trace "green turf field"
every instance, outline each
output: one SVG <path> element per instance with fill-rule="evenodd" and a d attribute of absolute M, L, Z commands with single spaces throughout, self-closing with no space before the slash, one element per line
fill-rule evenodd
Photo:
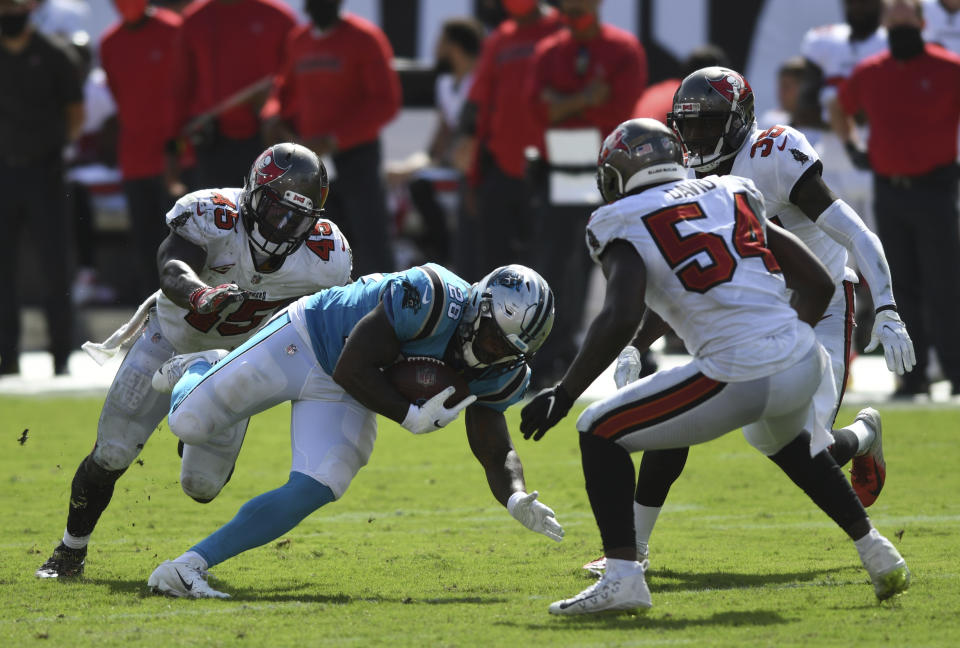
<path fill-rule="evenodd" d="M 99 399 L 1 399 L 0 506 L 0 646 L 448 646 L 611 646 L 615 645 L 838 646 L 956 646 L 960 640 L 960 573 L 956 562 L 960 543 L 959 410 L 884 410 L 888 486 L 870 511 L 877 527 L 897 544 L 914 574 L 911 590 L 891 604 L 878 605 L 851 542 L 768 461 L 746 445 L 739 432 L 695 449 L 666 507 L 651 546 L 652 570 L 647 574 L 655 606 L 645 615 L 624 614 L 582 618 L 554 618 L 546 613 L 549 602 L 575 594 L 589 584 L 579 566 L 599 554 L 599 538 L 584 491 L 572 417 L 536 444 L 516 438 L 530 486 L 556 511 L 567 537 L 559 544 L 524 529 L 490 495 L 482 472 L 470 453 L 461 424 L 417 438 L 392 423 L 382 424 L 374 456 L 342 500 L 320 510 L 282 539 L 213 568 L 215 586 L 232 594 L 232 600 L 176 600 L 150 595 L 144 583 L 157 563 L 176 556 L 230 518 L 244 500 L 284 483 L 289 465 L 288 407 L 280 407 L 253 420 L 234 478 L 215 502 L 201 506 L 180 493 L 175 438 L 162 426 L 123 478 L 93 538 L 84 580 L 74 583 L 39 581 L 32 575 L 62 535 L 72 472 L 94 443 Z"/>

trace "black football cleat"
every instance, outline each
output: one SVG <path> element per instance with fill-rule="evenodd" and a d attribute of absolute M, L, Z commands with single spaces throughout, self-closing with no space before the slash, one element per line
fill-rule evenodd
<path fill-rule="evenodd" d="M 86 547 L 79 549 L 71 549 L 61 542 L 48 560 L 35 571 L 36 578 L 47 578 L 70 579 L 79 578 L 83 573 L 87 551 Z"/>

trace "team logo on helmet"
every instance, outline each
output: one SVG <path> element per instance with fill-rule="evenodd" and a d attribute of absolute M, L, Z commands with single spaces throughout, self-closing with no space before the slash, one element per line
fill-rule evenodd
<path fill-rule="evenodd" d="M 598 160 L 598 164 L 602 164 L 614 150 L 621 150 L 630 155 L 631 152 L 629 147 L 624 140 L 626 136 L 626 129 L 618 127 L 614 132 L 609 135 L 602 146 Z"/>
<path fill-rule="evenodd" d="M 499 273 L 494 279 L 493 284 L 502 286 L 519 291 L 524 281 L 523 277 L 518 272 L 511 270 L 506 270 Z"/>
<path fill-rule="evenodd" d="M 731 71 L 727 71 L 718 79 L 707 79 L 708 83 L 729 102 L 733 103 L 734 101 L 741 102 L 748 96 L 752 94 L 752 90 L 749 85 L 743 77 Z"/>
<path fill-rule="evenodd" d="M 287 171 L 289 167 L 285 168 L 280 167 L 273 154 L 273 147 L 262 154 L 255 164 L 255 179 L 258 186 L 268 183 L 280 177 Z"/>

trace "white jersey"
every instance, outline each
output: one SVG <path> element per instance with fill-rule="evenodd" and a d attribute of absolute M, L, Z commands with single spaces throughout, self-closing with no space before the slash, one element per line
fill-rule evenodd
<path fill-rule="evenodd" d="M 858 63 L 868 57 L 886 50 L 888 46 L 886 30 L 882 26 L 864 40 L 851 41 L 851 27 L 845 23 L 815 27 L 805 34 L 801 47 L 801 53 L 804 58 L 817 65 L 823 72 L 823 85 L 820 92 L 820 101 L 824 111 L 824 120 L 830 122 L 826 112 L 828 104 L 836 95 L 838 87 L 851 73 Z"/>
<path fill-rule="evenodd" d="M 827 235 L 818 225 L 804 214 L 801 209 L 791 202 L 790 197 L 797 182 L 807 173 L 818 173 L 819 156 L 803 134 L 790 126 L 775 126 L 763 131 L 755 128 L 747 138 L 735 158 L 730 174 L 751 179 L 764 197 L 767 218 L 780 225 L 799 237 L 826 266 L 835 284 L 839 284 L 845 279 L 856 282 L 856 274 L 847 268 L 848 254 L 846 249 Z"/>
<path fill-rule="evenodd" d="M 212 286 L 232 282 L 251 294 L 243 303 L 214 314 L 201 315 L 180 307 L 161 294 L 157 302 L 157 310 L 162 332 L 180 354 L 216 348 L 232 349 L 242 343 L 270 319 L 273 314 L 297 298 L 333 286 L 349 283 L 352 263 L 350 248 L 345 238 L 333 222 L 321 219 L 303 245 L 285 259 L 280 268 L 272 272 L 261 272 L 256 269 L 247 234 L 237 209 L 241 188 L 227 188 L 197 191 L 182 197 L 166 215 L 167 224 L 175 233 L 206 251 L 204 267 L 197 273 L 200 280 Z"/>
<path fill-rule="evenodd" d="M 701 372 L 713 379 L 725 382 L 739 382 L 771 375 L 799 361 L 814 343 L 813 330 L 799 320 L 789 304 L 785 282 L 774 255 L 765 247 L 766 222 L 762 196 L 749 178 L 710 176 L 662 184 L 597 209 L 587 225 L 587 246 L 596 262 L 610 241 L 621 239 L 632 244 L 645 262 L 647 275 L 646 304 L 667 322 L 682 339 Z"/>
<path fill-rule="evenodd" d="M 938 0 L 922 0 L 924 22 L 923 37 L 925 41 L 938 44 L 955 53 L 960 54 L 960 11 L 949 13 Z"/>

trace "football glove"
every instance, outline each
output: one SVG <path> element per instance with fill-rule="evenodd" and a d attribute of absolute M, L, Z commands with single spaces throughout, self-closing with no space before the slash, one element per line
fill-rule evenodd
<path fill-rule="evenodd" d="M 521 411 L 521 420 L 520 429 L 525 439 L 529 439 L 532 435 L 534 441 L 540 440 L 546 432 L 564 418 L 575 401 L 565 390 L 560 383 L 554 387 L 542 390 Z"/>
<path fill-rule="evenodd" d="M 615 386 L 619 389 L 630 383 L 638 381 L 641 370 L 641 355 L 638 349 L 632 345 L 628 345 L 620 353 L 616 361 L 614 373 Z"/>
<path fill-rule="evenodd" d="M 865 348 L 865 352 L 870 352 L 882 344 L 888 370 L 893 371 L 900 375 L 910 372 L 916 364 L 916 357 L 913 343 L 904 324 L 895 310 L 886 309 L 876 312 L 870 342 Z"/>
<path fill-rule="evenodd" d="M 555 541 L 560 542 L 564 535 L 564 530 L 557 521 L 553 510 L 537 500 L 538 496 L 537 490 L 529 494 L 519 491 L 512 494 L 507 503 L 508 510 L 513 517 L 530 530 L 540 533 Z"/>
<path fill-rule="evenodd" d="M 406 416 L 401 425 L 414 434 L 428 433 L 444 427 L 457 418 L 460 412 L 476 400 L 476 395 L 470 395 L 451 408 L 445 407 L 444 402 L 457 391 L 455 387 L 451 386 L 446 388 L 428 400 L 421 406 L 411 404 Z"/>
<path fill-rule="evenodd" d="M 198 288 L 191 293 L 189 300 L 192 310 L 201 314 L 206 314 L 218 312 L 229 305 L 243 301 L 246 295 L 244 291 L 239 288 L 237 284 L 222 284 L 215 287 L 208 287 Z"/>

